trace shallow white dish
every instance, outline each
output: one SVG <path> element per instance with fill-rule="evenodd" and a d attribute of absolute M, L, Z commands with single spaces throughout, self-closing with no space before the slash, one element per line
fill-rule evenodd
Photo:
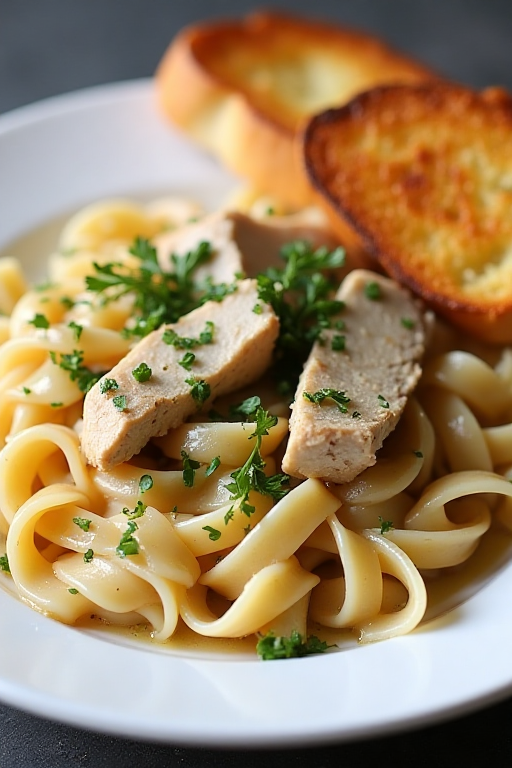
<path fill-rule="evenodd" d="M 410 635 L 382 643 L 304 659 L 267 663 L 239 656 L 161 652 L 146 645 L 136 646 L 113 636 L 66 627 L 36 614 L 0 588 L 0 700 L 31 712 L 78 726 L 125 736 L 199 746 L 212 745 L 230 747 L 289 745 L 352 739 L 414 727 L 459 714 L 495 701 L 512 691 L 512 602 L 512 566 L 507 567 L 468 602 Z M 0 250 L 26 232 L 96 199 L 120 196 L 142 198 L 172 192 L 190 195 L 212 208 L 223 201 L 236 182 L 211 159 L 171 131 L 156 114 L 150 82 L 142 81 L 92 89 L 37 104 L 0 117 Z M 38 276 L 44 273 L 45 246 L 42 242 L 27 266 Z"/>

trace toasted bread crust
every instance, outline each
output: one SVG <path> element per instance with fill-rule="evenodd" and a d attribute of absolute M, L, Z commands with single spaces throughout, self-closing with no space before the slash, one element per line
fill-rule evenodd
<path fill-rule="evenodd" d="M 313 113 L 333 104 L 344 103 L 356 93 L 379 83 L 419 81 L 434 77 L 430 70 L 409 58 L 394 51 L 372 36 L 328 24 L 277 13 L 257 12 L 237 21 L 209 22 L 192 26 L 181 32 L 170 45 L 157 70 L 156 83 L 159 103 L 166 116 L 211 150 L 231 169 L 250 180 L 257 189 L 273 194 L 288 205 L 301 206 L 311 202 L 311 191 L 297 158 L 296 137 L 302 121 Z"/>
<path fill-rule="evenodd" d="M 353 228 L 387 273 L 423 297 L 435 310 L 460 327 L 487 341 L 509 344 L 512 340 L 512 98 L 499 88 L 478 93 L 451 83 L 380 87 L 360 95 L 345 107 L 324 112 L 312 119 L 304 133 L 305 164 L 311 181 L 333 217 Z"/>

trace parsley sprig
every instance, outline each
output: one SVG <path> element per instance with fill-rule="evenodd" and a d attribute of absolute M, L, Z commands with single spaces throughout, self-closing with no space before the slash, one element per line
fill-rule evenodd
<path fill-rule="evenodd" d="M 259 405 L 253 414 L 244 414 L 248 417 L 253 416 L 255 423 L 255 431 L 250 435 L 250 439 L 256 437 L 255 445 L 243 466 L 231 473 L 232 482 L 226 485 L 227 490 L 231 493 L 231 501 L 239 501 L 240 510 L 249 517 L 255 510 L 254 506 L 248 503 L 249 495 L 252 490 L 261 494 L 271 496 L 276 502 L 284 497 L 288 491 L 289 477 L 283 473 L 267 476 L 264 471 L 265 463 L 261 455 L 261 447 L 262 437 L 268 434 L 270 429 L 277 423 L 277 417 L 270 414 Z"/>
<path fill-rule="evenodd" d="M 306 241 L 294 241 L 284 246 L 280 252 L 285 265 L 281 268 L 271 268 L 257 277 L 259 298 L 272 306 L 280 321 L 280 332 L 276 347 L 276 371 L 282 392 L 293 392 L 305 360 L 314 341 L 321 340 L 322 330 L 332 327 L 332 319 L 342 311 L 344 303 L 332 298 L 338 282 L 330 279 L 324 272 L 341 268 L 344 263 L 344 251 L 341 247 L 331 251 L 325 248 L 313 249 Z"/>
<path fill-rule="evenodd" d="M 158 260 L 156 248 L 145 238 L 137 237 L 128 251 L 138 259 L 138 263 L 134 268 L 114 262 L 103 265 L 94 263 L 95 275 L 85 277 L 87 290 L 100 294 L 106 303 L 116 300 L 125 295 L 132 294 L 134 298 L 134 324 L 124 332 L 130 336 L 143 337 L 163 324 L 176 322 L 179 318 L 201 304 L 203 297 L 194 281 L 194 271 L 210 259 L 212 250 L 208 242 L 200 242 L 196 248 L 182 256 L 170 255 L 171 270 L 164 270 Z M 211 293 L 211 285 L 206 291 Z"/>

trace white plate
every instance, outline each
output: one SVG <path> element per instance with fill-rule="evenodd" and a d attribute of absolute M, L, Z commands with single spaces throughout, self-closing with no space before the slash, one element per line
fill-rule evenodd
<path fill-rule="evenodd" d="M 40 715 L 78 726 L 127 736 L 200 746 L 291 745 L 349 739 L 397 731 L 462 713 L 498 699 L 512 691 L 512 567 L 508 567 L 468 602 L 410 635 L 382 643 L 304 659 L 265 663 L 253 659 L 196 653 L 163 653 L 145 645 L 137 646 L 108 635 L 67 627 L 42 617 L 0 589 L 0 698 L 5 702 Z M 156 115 L 150 82 L 142 81 L 98 88 L 40 103 L 0 117 L 0 250 L 24 232 L 99 198 L 120 195 L 142 197 L 164 192 L 192 194 L 214 208 L 235 182 L 215 162 L 173 133 Z M 42 247 L 33 250 L 31 269 L 39 274 L 46 252 Z"/>

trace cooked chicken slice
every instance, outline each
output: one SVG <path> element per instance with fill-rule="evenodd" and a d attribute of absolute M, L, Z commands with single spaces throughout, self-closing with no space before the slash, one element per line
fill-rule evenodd
<path fill-rule="evenodd" d="M 157 249 L 159 262 L 164 269 L 169 269 L 171 253 L 182 256 L 196 248 L 202 242 L 210 243 L 212 250 L 212 257 L 207 263 L 197 268 L 193 278 L 199 283 L 208 277 L 215 283 L 231 283 L 239 273 L 252 277 L 272 266 L 280 265 L 279 253 L 284 244 L 296 240 L 306 240 L 315 248 L 324 245 L 329 248 L 335 248 L 339 243 L 325 227 L 297 217 L 269 216 L 266 223 L 256 220 L 242 213 L 233 211 L 211 214 L 198 222 L 192 223 L 182 228 L 165 233 L 154 238 L 154 244 Z"/>
<path fill-rule="evenodd" d="M 279 328 L 278 320 L 271 308 L 259 300 L 255 280 L 243 280 L 238 285 L 238 289 L 220 303 L 210 302 L 182 317 L 177 323 L 163 327 L 147 336 L 134 347 L 127 356 L 94 386 L 85 398 L 82 448 L 88 463 L 105 470 L 129 459 L 143 448 L 151 437 L 158 436 L 179 425 L 205 402 L 246 385 L 260 377 L 269 365 Z M 199 343 L 201 334 L 210 334 L 213 340 Z M 194 360 L 183 360 L 188 353 L 196 356 Z M 252 311 L 257 303 L 262 310 L 257 313 Z"/>
<path fill-rule="evenodd" d="M 419 362 L 424 352 L 425 336 L 425 322 L 420 308 L 407 292 L 389 279 L 365 270 L 355 270 L 346 277 L 336 297 L 346 303 L 342 315 L 345 329 L 324 331 L 322 343 L 316 342 L 306 363 L 292 408 L 289 443 L 283 461 L 283 470 L 297 478 L 315 477 L 338 483 L 348 482 L 376 461 L 375 453 L 382 445 L 384 439 L 395 427 L 406 403 L 407 397 L 417 384 L 421 371 Z"/>

